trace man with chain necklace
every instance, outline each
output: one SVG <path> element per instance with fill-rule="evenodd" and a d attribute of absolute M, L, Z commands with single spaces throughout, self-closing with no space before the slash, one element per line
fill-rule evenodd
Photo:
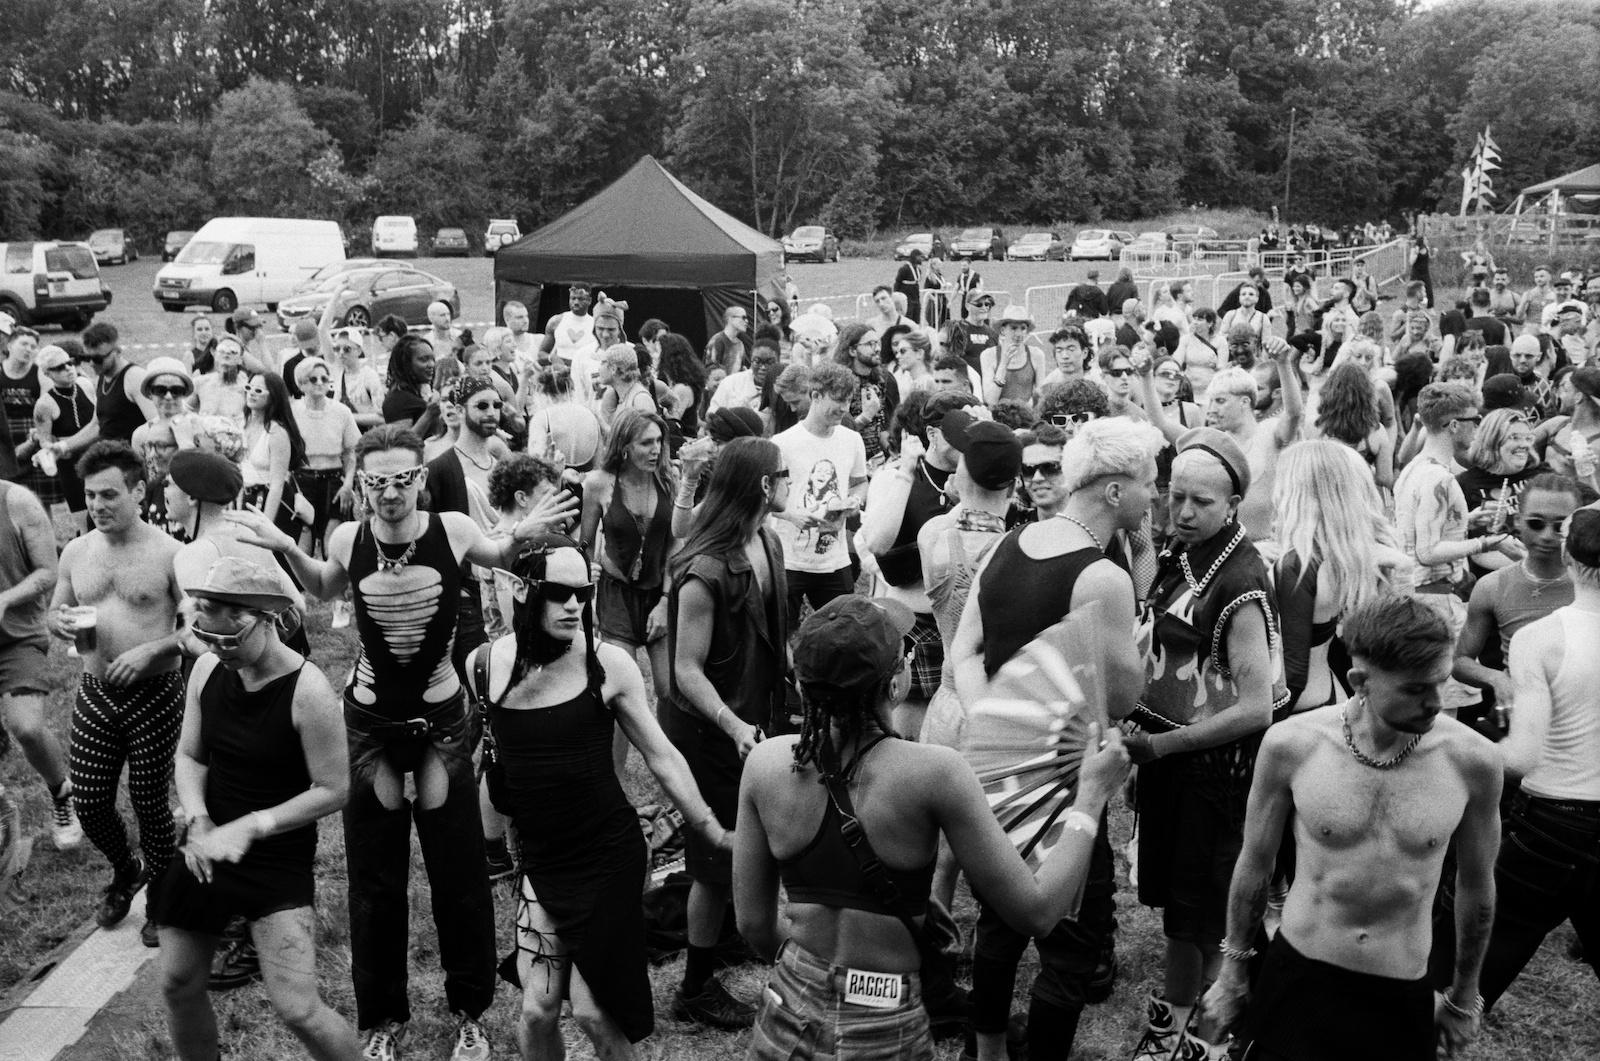
<path fill-rule="evenodd" d="M 1348 675 L 1355 694 L 1349 701 L 1297 715 L 1269 729 L 1261 745 L 1248 805 L 1244 845 L 1232 879 L 1222 971 L 1203 1003 L 1202 1021 L 1215 1041 L 1242 1016 L 1249 1061 L 1329 1061 L 1353 1057 L 1408 1061 L 1454 1056 L 1481 1031 L 1480 977 L 1494 920 L 1502 766 L 1494 744 L 1442 712 L 1442 690 L 1452 668 L 1453 638 L 1444 619 L 1416 597 L 1389 596 L 1375 601 L 1346 618 L 1341 632 L 1354 664 Z M 1452 839 L 1455 844 L 1455 960 L 1437 996 L 1427 976 L 1432 939 L 1432 905 Z M 1275 859 L 1286 826 L 1293 827 L 1298 863 L 1279 930 L 1268 947 L 1262 925 Z M 1267 948 L 1252 989 L 1249 980 L 1257 945 Z"/>
<path fill-rule="evenodd" d="M 505 542 L 490 541 L 472 517 L 461 512 L 422 512 L 417 501 L 429 478 L 420 437 L 405 427 L 386 425 L 368 432 L 356 446 L 357 482 L 371 518 L 343 524 L 330 537 L 326 560 L 315 561 L 257 511 L 228 514 L 247 531 L 240 539 L 283 553 L 306 592 L 326 600 L 352 588 L 361 650 L 344 697 L 351 763 L 350 795 L 343 814 L 348 867 L 352 965 L 358 1023 L 368 1061 L 396 1061 L 410 1015 L 407 987 L 408 877 L 411 825 L 415 825 L 430 885 L 446 998 L 458 1026 L 453 1061 L 486 1061 L 490 1048 L 479 1019 L 492 1001 L 496 963 L 493 912 L 472 756 L 478 727 L 451 659 L 458 617 L 462 561 L 490 568 L 507 568 L 528 539 L 567 526 L 578 506 L 567 492 L 541 499 Z M 406 773 L 415 778 L 415 805 L 404 793 Z"/>

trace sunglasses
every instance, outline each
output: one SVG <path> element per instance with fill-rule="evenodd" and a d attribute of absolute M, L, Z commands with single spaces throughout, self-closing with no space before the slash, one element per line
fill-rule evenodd
<path fill-rule="evenodd" d="M 479 412 L 484 412 L 492 410 L 497 411 L 502 409 L 504 404 L 502 400 L 488 401 L 474 402 L 469 408 Z"/>
<path fill-rule="evenodd" d="M 1567 522 L 1566 518 L 1555 520 L 1550 520 L 1537 516 L 1528 516 L 1520 518 L 1520 523 L 1522 527 L 1537 534 L 1552 528 L 1558 533 L 1563 533 Z"/>
<path fill-rule="evenodd" d="M 494 572 L 496 581 L 510 585 L 514 600 L 519 603 L 526 602 L 530 595 L 551 603 L 564 604 L 575 598 L 581 605 L 593 600 L 596 588 L 592 583 L 578 586 L 548 581 L 526 579 L 504 569 L 496 568 Z"/>
<path fill-rule="evenodd" d="M 1483 418 L 1480 414 L 1473 416 L 1464 416 L 1453 418 L 1451 424 L 1462 422 L 1466 422 L 1475 425 L 1480 425 Z"/>
<path fill-rule="evenodd" d="M 774 480 L 788 480 L 791 474 L 790 469 L 786 468 L 770 473 L 770 478 Z"/>
<path fill-rule="evenodd" d="M 1055 426 L 1064 428 L 1070 425 L 1083 425 L 1095 419 L 1097 414 L 1091 411 L 1082 411 L 1074 413 L 1061 413 L 1051 414 L 1046 418 L 1047 422 Z"/>
<path fill-rule="evenodd" d="M 165 398 L 180 397 L 186 397 L 189 392 L 187 388 L 181 386 L 163 385 L 153 385 L 150 389 L 152 396 Z"/>
<path fill-rule="evenodd" d="M 261 621 L 255 618 L 245 629 L 229 634 L 224 634 L 208 631 L 198 626 L 191 626 L 191 630 L 197 640 L 215 650 L 230 651 L 240 648 L 244 640 L 252 634 Z"/>
<path fill-rule="evenodd" d="M 419 465 L 412 468 L 386 475 L 358 471 L 357 475 L 364 489 L 380 493 L 393 486 L 403 489 L 411 487 L 425 470 L 425 466 Z"/>
<path fill-rule="evenodd" d="M 1128 368 L 1108 369 L 1105 374 L 1115 378 L 1126 378 L 1135 375 L 1135 371 L 1132 367 Z"/>
<path fill-rule="evenodd" d="M 307 383 L 310 385 L 327 385 L 331 383 L 331 379 L 326 376 L 313 376 L 308 378 Z"/>
<path fill-rule="evenodd" d="M 1062 461 L 1048 461 L 1037 464 L 1022 463 L 1021 468 L 1022 478 L 1026 480 L 1031 479 L 1036 475 L 1041 474 L 1048 478 L 1053 478 L 1060 475 L 1062 471 Z"/>
<path fill-rule="evenodd" d="M 1168 380 L 1176 380 L 1180 378 L 1181 373 L 1174 371 L 1159 371 L 1155 373 L 1156 378 Z"/>

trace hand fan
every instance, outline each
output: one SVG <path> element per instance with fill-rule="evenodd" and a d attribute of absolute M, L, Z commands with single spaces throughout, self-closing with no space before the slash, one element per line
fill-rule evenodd
<path fill-rule="evenodd" d="M 1089 721 L 1106 725 L 1103 639 L 1113 635 L 1102 623 L 1098 603 L 1075 611 L 1039 634 L 992 676 L 985 697 L 972 707 L 963 742 L 963 753 L 980 780 L 993 812 L 1031 870 L 1036 871 L 1062 836 L 1062 819 L 1074 800 Z"/>

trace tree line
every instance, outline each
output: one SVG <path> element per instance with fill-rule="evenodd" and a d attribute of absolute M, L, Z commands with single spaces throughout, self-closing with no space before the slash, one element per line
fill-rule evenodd
<path fill-rule="evenodd" d="M 1192 204 L 1288 209 L 1287 220 L 1339 224 L 1452 207 L 1475 136 L 1489 125 L 1505 156 L 1499 187 L 1513 189 L 1600 160 L 1600 0 L 1459 0 L 1422 9 L 1410 0 L 715 0 L 12 0 L 0 74 L 0 238 L 82 235 L 96 226 L 124 225 L 147 241 L 218 214 L 277 213 L 336 218 L 359 231 L 377 213 L 412 213 L 423 230 L 461 224 L 477 240 L 487 216 L 518 217 L 526 231 L 584 200 L 648 151 L 704 195 L 770 234 L 818 221 L 850 237 L 884 227 L 992 222 L 1069 224 L 1154 215 Z"/>

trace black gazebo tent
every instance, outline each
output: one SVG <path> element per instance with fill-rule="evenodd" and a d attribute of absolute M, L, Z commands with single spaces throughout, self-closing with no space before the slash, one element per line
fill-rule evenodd
<path fill-rule="evenodd" d="M 529 306 L 539 331 L 551 317 L 567 308 L 567 286 L 580 280 L 615 300 L 627 302 L 626 329 L 632 338 L 645 320 L 657 317 L 690 340 L 698 351 L 721 325 L 722 312 L 736 302 L 752 306 L 757 292 L 770 285 L 782 271 L 782 246 L 719 209 L 688 189 L 650 156 L 643 157 L 618 180 L 560 218 L 498 252 L 495 265 L 496 319 L 506 301 L 519 300 Z"/>

